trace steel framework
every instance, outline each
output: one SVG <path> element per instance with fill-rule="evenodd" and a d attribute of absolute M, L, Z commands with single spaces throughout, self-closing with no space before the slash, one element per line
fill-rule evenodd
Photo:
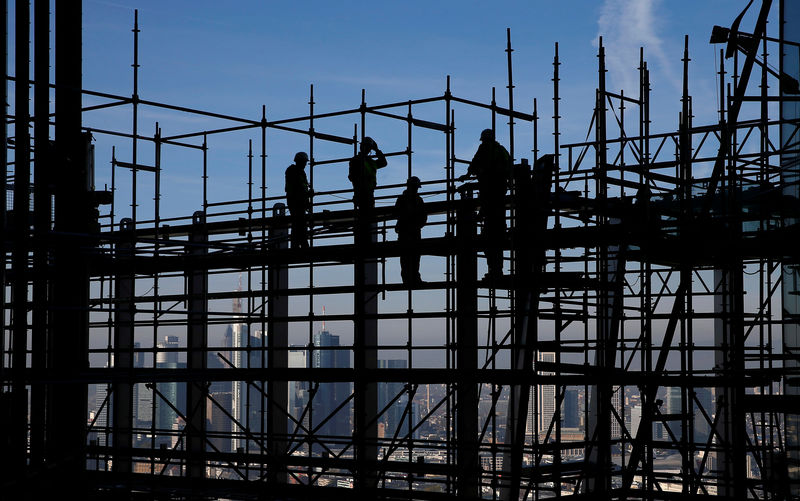
<path fill-rule="evenodd" d="M 82 89 L 80 2 L 55 10 L 55 83 L 51 85 L 49 65 L 50 2 L 33 1 L 34 81 L 19 76 L 30 74 L 30 1 L 16 1 L 12 114 L 4 106 L 4 164 L 3 244 L 2 429 L 2 492 L 72 491 L 99 498 L 342 498 L 356 495 L 390 499 L 503 498 L 669 499 L 683 497 L 794 499 L 800 496 L 797 410 L 800 295 L 797 238 L 800 13 L 791 2 L 779 2 L 780 36 L 766 36 L 771 0 L 763 0 L 752 33 L 739 26 L 744 12 L 727 28 L 714 27 L 711 42 L 727 44 L 720 52 L 718 123 L 694 125 L 685 40 L 681 120 L 675 132 L 651 132 L 650 77 L 642 50 L 637 96 L 607 90 L 604 46 L 599 40 L 596 103 L 585 141 L 566 143 L 561 140 L 558 44 L 553 57 L 552 145 L 540 144 L 538 103 L 530 114 L 514 109 L 511 36 L 508 32 L 508 107 L 460 98 L 447 87 L 441 96 L 377 105 L 366 104 L 330 113 L 316 112 L 312 85 L 306 116 L 274 120 L 243 118 L 146 100 L 138 95 L 138 14 L 134 24 L 133 92 L 129 97 Z M 442 134 L 445 179 L 423 181 L 429 216 L 421 252 L 444 269 L 444 279 L 409 288 L 386 277 L 403 249 L 390 235 L 396 216 L 388 205 L 403 186 L 381 184 L 371 240 L 357 244 L 350 192 L 314 187 L 314 169 L 345 165 L 349 157 L 315 158 L 319 142 L 355 145 L 366 135 L 368 116 L 406 124 L 407 146 L 386 154 L 414 175 L 413 138 L 419 129 Z M 514 185 L 506 200 L 509 231 L 503 243 L 481 239 L 472 185 L 457 186 L 456 169 L 469 162 L 456 156 L 456 110 L 483 109 L 495 130 L 498 118 L 508 118 L 509 151 L 515 160 Z M 267 197 L 267 137 L 273 130 L 307 136 L 314 198 L 310 249 L 288 249 L 289 220 L 281 197 Z M 239 130 L 261 135 L 248 150 L 248 198 L 210 203 L 208 142 Z M 203 206 L 177 217 L 161 217 L 162 151 L 184 148 L 202 155 Z M 219 120 L 219 128 L 176 135 L 141 134 L 138 113 L 143 106 Z M 91 135 L 110 135 L 131 143 L 131 159 L 111 156 L 111 190 L 95 187 Z M 320 343 L 314 311 L 329 297 L 347 297 L 353 305 L 324 317 L 353 340 L 340 346 Z M 92 126 L 92 111 L 117 106 L 131 109 L 131 131 L 111 131 Z M 483 248 L 501 245 L 508 273 L 498 280 L 479 279 Z M 137 213 L 143 176 L 153 185 L 152 218 Z M 123 196 L 117 182 L 130 172 L 130 217 L 118 218 Z M 413 112 L 433 105 L 444 109 L 443 121 L 433 122 Z M 212 343 L 209 330 L 229 326 L 236 341 Z M 530 131 L 532 162 L 520 158 L 521 130 Z M 672 470 L 661 468 L 659 458 L 667 452 L 680 459 Z M 346 388 L 333 410 L 318 402 Z M 400 423 L 387 433 L 386 418 L 397 408 Z M 580 414 L 578 430 L 565 425 L 567 412 Z M 340 118 L 358 122 L 353 133 L 341 131 Z M 315 363 L 344 354 L 348 364 Z M 392 367 L 379 361 L 399 355 L 405 363 Z M 778 52 L 778 70 L 768 64 L 768 54 Z M 104 103 L 82 107 L 82 95 Z M 49 89 L 56 89 L 52 116 Z"/>

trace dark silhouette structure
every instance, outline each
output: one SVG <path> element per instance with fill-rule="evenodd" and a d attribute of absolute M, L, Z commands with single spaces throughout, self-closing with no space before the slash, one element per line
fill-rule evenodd
<path fill-rule="evenodd" d="M 241 117 L 151 100 L 138 94 L 139 24 L 134 14 L 133 91 L 125 96 L 82 87 L 81 2 L 36 2 L 15 1 L 13 41 L 3 22 L 0 55 L 15 54 L 3 87 L 2 248 L 0 366 L 0 496 L 7 499 L 72 497 L 84 499 L 544 499 L 797 499 L 800 494 L 800 257 L 796 243 L 800 227 L 799 94 L 800 7 L 797 2 L 752 1 L 750 16 L 730 12 L 731 27 L 710 27 L 712 44 L 720 44 L 719 66 L 702 70 L 719 76 L 719 117 L 708 124 L 693 123 L 688 38 L 684 52 L 678 128 L 650 121 L 651 83 L 644 49 L 631 65 L 639 69 L 639 91 L 630 95 L 607 88 L 604 44 L 599 40 L 596 95 L 588 135 L 569 143 L 562 130 L 558 44 L 553 52 L 551 125 L 545 134 L 537 100 L 530 114 L 514 107 L 511 36 L 507 33 L 508 106 L 466 99 L 451 92 L 449 78 L 442 95 L 380 104 L 365 102 L 319 115 L 311 88 L 308 114 L 289 118 Z M 391 206 L 404 185 L 377 184 L 375 174 L 389 156 L 407 160 L 409 179 L 421 170 L 414 162 L 415 130 L 440 136 L 444 179 L 424 179 L 426 233 L 413 248 L 441 272 L 436 281 L 398 283 L 381 273 L 387 261 L 409 258 L 403 222 L 398 221 L 400 242 L 387 237 L 397 216 Z M 282 193 L 271 197 L 266 183 L 279 189 L 283 166 L 267 168 L 267 136 L 277 130 L 309 141 L 309 190 L 314 189 L 314 211 L 300 226 L 301 201 L 287 199 L 294 226 L 291 236 Z M 209 202 L 209 144 L 232 131 L 251 134 L 247 199 Z M 203 181 L 203 199 L 185 213 L 167 213 L 160 201 L 165 148 L 197 155 L 196 173 Z M 478 176 L 477 199 L 470 182 L 455 189 L 462 163 L 454 144 L 478 133 L 455 119 L 465 109 L 482 111 L 507 150 L 508 161 L 488 134 L 468 171 Z M 166 136 L 158 126 L 146 134 L 139 113 L 142 108 L 215 120 L 220 126 Z M 400 124 L 407 133 L 406 145 L 384 155 L 366 135 L 367 118 Z M 315 185 L 314 168 L 322 162 L 349 169 L 355 211 L 347 189 Z M 106 130 L 95 115 L 112 106 L 130 110 L 130 130 Z M 92 139 L 126 142 L 125 154 L 95 160 Z M 330 299 L 338 304 L 327 337 L 319 333 L 315 312 Z M 314 243 L 300 253 L 288 246 L 291 238 L 302 248 L 307 224 Z M 109 169 L 109 188 L 95 186 L 95 169 Z M 479 280 L 481 251 L 486 251 L 491 281 Z M 314 145 L 329 144 L 332 157 L 316 160 Z M 231 342 L 221 343 L 214 334 L 231 325 Z M 431 102 L 445 113 L 439 121 L 430 112 Z M 50 47 L 51 7 L 54 11 L 54 45 Z M 50 48 L 55 54 L 55 75 L 50 75 Z M 766 31 L 771 10 L 779 21 Z M 485 228 L 478 239 L 478 209 Z"/>

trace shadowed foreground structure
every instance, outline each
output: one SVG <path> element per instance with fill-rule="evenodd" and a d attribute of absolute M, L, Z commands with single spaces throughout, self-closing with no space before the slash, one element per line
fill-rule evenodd
<path fill-rule="evenodd" d="M 16 1 L 15 40 L 1 42 L 15 50 L 15 69 L 6 79 L 4 126 L 3 296 L 0 432 L 2 497 L 69 492 L 83 498 L 179 499 L 488 498 L 682 499 L 688 497 L 796 499 L 800 496 L 798 407 L 800 331 L 800 188 L 798 90 L 800 10 L 796 2 L 760 2 L 755 26 L 714 27 L 710 42 L 720 44 L 720 85 L 719 122 L 693 124 L 686 42 L 680 122 L 676 132 L 654 132 L 649 116 L 650 82 L 644 51 L 639 61 L 640 92 L 630 97 L 607 90 L 604 46 L 599 46 L 595 108 L 585 141 L 566 143 L 559 132 L 559 46 L 553 58 L 553 143 L 539 143 L 537 103 L 532 114 L 514 110 L 511 37 L 508 33 L 508 108 L 461 98 L 447 90 L 437 97 L 377 105 L 362 102 L 341 111 L 315 115 L 312 86 L 307 116 L 275 120 L 242 118 L 145 100 L 138 95 L 138 15 L 134 28 L 133 93 L 124 97 L 82 88 L 80 1 L 55 5 L 55 75 L 48 68 L 50 4 L 46 1 Z M 403 185 L 378 185 L 371 235 L 355 237 L 351 192 L 314 186 L 314 169 L 331 164 L 343 169 L 364 136 L 367 117 L 400 123 L 407 129 L 407 148 L 385 154 L 414 176 L 412 138 L 421 131 L 440 135 L 445 179 L 422 179 L 428 221 L 419 246 L 424 259 L 441 268 L 444 279 L 405 286 L 389 274 L 403 250 L 394 237 L 391 207 Z M 515 178 L 506 203 L 507 237 L 490 243 L 481 237 L 474 186 L 455 182 L 469 161 L 455 157 L 457 110 L 483 110 L 493 130 L 506 125 Z M 267 135 L 276 131 L 307 137 L 313 198 L 309 248 L 289 249 L 289 218 L 281 198 L 266 198 Z M 207 144 L 216 137 L 245 129 L 261 136 L 249 149 L 249 198 L 209 203 Z M 161 218 L 162 150 L 184 149 L 201 160 L 203 205 L 179 217 Z M 172 136 L 141 134 L 138 116 L 141 107 L 217 119 L 219 128 Z M 114 136 L 131 144 L 131 159 L 111 158 L 112 187 L 95 188 L 92 136 Z M 313 310 L 327 298 L 345 296 L 353 308 L 324 317 L 347 333 L 315 332 Z M 112 131 L 93 127 L 92 111 L 114 106 L 130 109 L 132 130 Z M 506 274 L 494 280 L 480 280 L 486 246 L 502 247 Z M 137 216 L 137 178 L 153 185 L 151 217 Z M 348 151 L 339 158 L 314 158 L 319 143 L 341 144 Z M 414 114 L 433 105 L 445 111 L 438 123 Z M 766 32 L 769 9 L 780 9 L 778 35 Z M 118 219 L 115 210 L 131 196 L 131 218 Z M 132 180 L 129 194 L 115 184 L 123 174 Z M 208 333 L 229 326 L 222 345 Z M 342 117 L 356 124 L 355 132 L 339 130 Z M 106 102 L 81 108 L 82 95 Z M 530 162 L 519 154 L 521 141 L 534 155 Z"/>

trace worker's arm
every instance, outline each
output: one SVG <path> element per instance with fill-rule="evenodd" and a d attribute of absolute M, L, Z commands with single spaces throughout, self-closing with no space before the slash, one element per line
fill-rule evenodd
<path fill-rule="evenodd" d="M 458 178 L 459 181 L 464 181 L 472 177 L 476 177 L 477 175 L 478 166 L 484 161 L 485 151 L 485 146 L 481 144 L 469 165 L 466 173 Z"/>
<path fill-rule="evenodd" d="M 376 168 L 382 168 L 386 166 L 387 166 L 387 161 L 385 156 L 383 152 L 377 148 L 377 146 L 376 146 L 374 152 L 375 150 L 376 158 Z"/>

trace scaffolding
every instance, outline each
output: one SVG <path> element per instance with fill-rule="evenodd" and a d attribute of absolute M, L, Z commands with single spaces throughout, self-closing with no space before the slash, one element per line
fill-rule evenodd
<path fill-rule="evenodd" d="M 612 499 L 673 499 L 679 496 L 794 500 L 800 494 L 796 395 L 800 266 L 796 247 L 798 200 L 798 11 L 789 3 L 762 0 L 752 34 L 739 27 L 744 12 L 727 28 L 714 27 L 711 42 L 720 43 L 718 123 L 694 125 L 688 72 L 689 40 L 684 45 L 680 122 L 676 131 L 651 132 L 649 72 L 643 49 L 638 62 L 639 92 L 632 97 L 607 89 L 604 45 L 599 39 L 595 106 L 585 141 L 564 142 L 561 131 L 558 43 L 553 56 L 552 143 L 540 142 L 538 102 L 531 113 L 515 110 L 511 34 L 507 33 L 508 107 L 466 99 L 451 93 L 449 78 L 440 96 L 375 105 L 366 102 L 338 111 L 318 113 L 311 86 L 307 115 L 275 120 L 244 118 L 142 99 L 138 94 L 138 12 L 134 21 L 133 90 L 128 97 L 82 89 L 80 8 L 55 12 L 55 84 L 49 83 L 49 2 L 34 1 L 34 79 L 21 86 L 19 75 L 30 75 L 30 2 L 16 2 L 13 114 L 4 108 L 5 163 L 3 229 L 2 444 L 4 492 L 75 491 L 94 497 L 285 499 L 364 496 L 389 499 L 539 499 L 553 497 Z M 315 168 L 345 166 L 352 156 L 317 158 L 321 143 L 355 148 L 368 133 L 367 118 L 391 121 L 405 128 L 406 145 L 385 155 L 414 175 L 414 138 L 422 131 L 441 140 L 445 178 L 422 181 L 428 220 L 419 249 L 443 279 L 410 286 L 396 282 L 397 259 L 405 250 L 392 234 L 397 215 L 390 206 L 405 185 L 383 183 L 376 188 L 377 210 L 367 238 L 360 234 L 350 190 L 327 190 L 315 183 Z M 475 185 L 459 183 L 457 172 L 470 162 L 456 156 L 456 115 L 463 110 L 480 110 L 495 131 L 508 119 L 508 148 L 514 163 L 514 183 L 506 198 L 507 239 L 491 243 L 482 234 Z M 268 135 L 279 132 L 307 138 L 313 201 L 309 249 L 289 249 L 289 222 L 283 197 L 267 197 Z M 208 150 L 216 138 L 249 130 L 247 199 L 210 201 Z M 201 157 L 202 204 L 190 214 L 162 216 L 162 161 L 169 148 Z M 139 113 L 144 107 L 219 120 L 218 128 L 174 135 L 141 133 Z M 110 188 L 97 190 L 91 136 L 109 135 L 130 143 L 130 158 L 110 158 Z M 92 111 L 123 106 L 130 110 L 130 132 L 93 127 Z M 485 249 L 501 246 L 506 275 L 480 279 Z M 766 36 L 770 8 L 779 8 L 779 37 Z M 152 205 L 141 209 L 142 187 L 153 185 Z M 323 317 L 314 314 L 327 300 L 341 305 Z M 101 103 L 82 107 L 82 96 L 91 96 Z M 434 107 L 444 114 L 438 122 L 429 117 Z M 50 89 L 55 88 L 55 113 L 51 116 Z M 229 328 L 221 343 L 213 332 Z M 778 52 L 778 70 L 767 58 Z M 675 467 L 660 464 L 669 454 Z"/>

